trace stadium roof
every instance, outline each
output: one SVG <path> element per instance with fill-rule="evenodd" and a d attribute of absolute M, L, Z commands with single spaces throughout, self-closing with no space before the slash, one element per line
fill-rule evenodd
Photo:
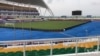
<path fill-rule="evenodd" d="M 0 3 L 0 9 L 2 9 L 13 10 L 13 6 L 14 6 L 14 10 L 19 10 L 24 9 L 26 11 L 32 10 L 30 11 L 36 11 L 37 12 L 36 8 L 32 8 L 19 6 L 12 5 L 8 4 Z"/>
<path fill-rule="evenodd" d="M 7 1 L 19 3 L 21 3 L 33 5 L 39 6 L 44 8 L 48 9 L 49 12 L 53 17 L 54 15 L 52 11 L 46 4 L 43 0 L 5 0 Z"/>
<path fill-rule="evenodd" d="M 49 9 L 47 5 L 45 4 L 43 0 L 5 0 L 8 1 L 20 3 L 28 4 L 40 6 L 45 8 Z"/>

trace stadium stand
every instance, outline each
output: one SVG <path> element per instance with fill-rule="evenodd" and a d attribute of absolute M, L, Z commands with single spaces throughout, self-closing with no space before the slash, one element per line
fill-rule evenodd
<path fill-rule="evenodd" d="M 38 45 L 27 45 L 25 49 L 28 51 L 33 50 L 45 50 L 50 49 L 50 44 L 42 44 Z M 23 46 L 9 46 L 6 48 L 0 48 L 3 50 L 0 50 L 0 52 L 12 52 L 23 51 Z M 75 43 L 70 44 L 68 43 L 69 44 L 65 43 L 67 44 L 63 43 L 65 44 L 61 43 L 57 43 L 59 44 L 54 44 L 53 47 L 53 49 L 57 49 L 66 48 L 74 48 L 75 47 Z M 97 42 L 86 42 L 84 43 L 78 43 L 78 47 L 87 48 L 92 48 L 97 45 Z"/>

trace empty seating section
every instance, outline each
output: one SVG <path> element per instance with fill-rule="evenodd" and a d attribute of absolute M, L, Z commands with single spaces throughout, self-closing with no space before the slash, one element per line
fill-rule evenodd
<path fill-rule="evenodd" d="M 97 42 L 88 42 L 84 43 L 79 43 L 78 46 L 79 47 L 91 48 L 96 45 L 97 45 Z"/>
<path fill-rule="evenodd" d="M 0 50 L 4 49 L 2 48 L 4 47 L 0 47 Z"/>
<path fill-rule="evenodd" d="M 6 20 L 10 19 L 14 19 L 19 18 L 19 19 L 23 17 L 24 18 L 34 18 L 34 17 L 39 15 L 39 14 L 38 10 L 34 7 L 28 8 L 30 7 L 25 7 L 21 6 L 8 4 L 2 3 L 0 3 L 0 19 L 6 19 Z M 11 16 L 14 15 L 16 16 Z M 22 15 L 22 16 L 21 17 L 21 15 Z"/>
<path fill-rule="evenodd" d="M 40 45 L 42 44 L 38 45 L 27 45 L 25 48 L 26 51 L 39 50 L 45 50 L 50 49 L 51 45 L 50 47 L 50 44 L 46 45 L 48 44 L 44 45 L 46 44 Z M 9 48 L 11 47 L 7 48 L 9 47 L 2 48 L 4 47 L 0 47 L 0 52 L 16 52 L 21 51 L 22 53 L 23 49 L 23 46 L 19 47 L 19 46 L 15 47 L 13 47 Z M 75 47 L 76 43 L 70 43 L 72 44 L 67 43 L 69 44 L 65 43 L 67 44 L 63 43 L 59 43 L 57 44 L 53 44 L 53 47 L 52 45 L 53 49 L 69 48 L 72 47 L 72 48 Z M 94 48 L 92 47 L 97 46 L 97 42 L 95 41 L 93 42 L 85 42 L 81 43 L 83 42 L 79 43 L 78 42 L 78 47 L 89 48 Z"/>

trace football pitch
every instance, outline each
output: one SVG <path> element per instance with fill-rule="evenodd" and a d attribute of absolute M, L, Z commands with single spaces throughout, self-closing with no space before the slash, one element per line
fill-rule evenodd
<path fill-rule="evenodd" d="M 71 27 L 82 24 L 88 22 L 86 21 L 39 21 L 37 22 L 27 22 L 15 23 L 13 27 L 13 25 L 7 25 L 5 26 L 5 24 L 0 24 L 1 27 L 6 27 L 17 28 L 22 28 L 26 29 L 24 28 L 30 29 L 34 29 L 47 30 L 60 30 Z"/>

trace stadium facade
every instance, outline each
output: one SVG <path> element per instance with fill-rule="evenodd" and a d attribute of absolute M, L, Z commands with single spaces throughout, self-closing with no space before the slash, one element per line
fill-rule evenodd
<path fill-rule="evenodd" d="M 34 16 L 32 17 L 36 16 L 40 15 L 39 14 L 38 10 L 35 8 L 29 8 L 17 6 L 16 7 L 15 5 L 13 10 L 13 5 L 6 4 L 0 3 L 0 17 L 3 18 L 18 18 L 22 15 L 27 18 L 30 16 Z"/>
<path fill-rule="evenodd" d="M 3 0 L 5 1 L 0 1 L 0 18 L 21 18 L 19 17 L 28 18 L 35 18 L 35 17 L 40 15 L 40 14 L 36 7 L 42 7 L 48 9 L 49 9 L 47 5 L 42 1 L 44 0 L 38 0 L 40 1 L 34 0 L 24 0 L 26 1 L 22 0 Z M 29 7 L 21 6 L 18 4 L 23 4 L 29 6 Z M 31 5 L 35 6 L 34 7 L 30 7 L 30 4 Z M 8 4 L 8 2 L 11 3 L 15 3 L 13 4 Z M 16 3 L 18 5 L 13 5 Z M 5 4 L 5 2 L 6 2 L 6 3 Z"/>

